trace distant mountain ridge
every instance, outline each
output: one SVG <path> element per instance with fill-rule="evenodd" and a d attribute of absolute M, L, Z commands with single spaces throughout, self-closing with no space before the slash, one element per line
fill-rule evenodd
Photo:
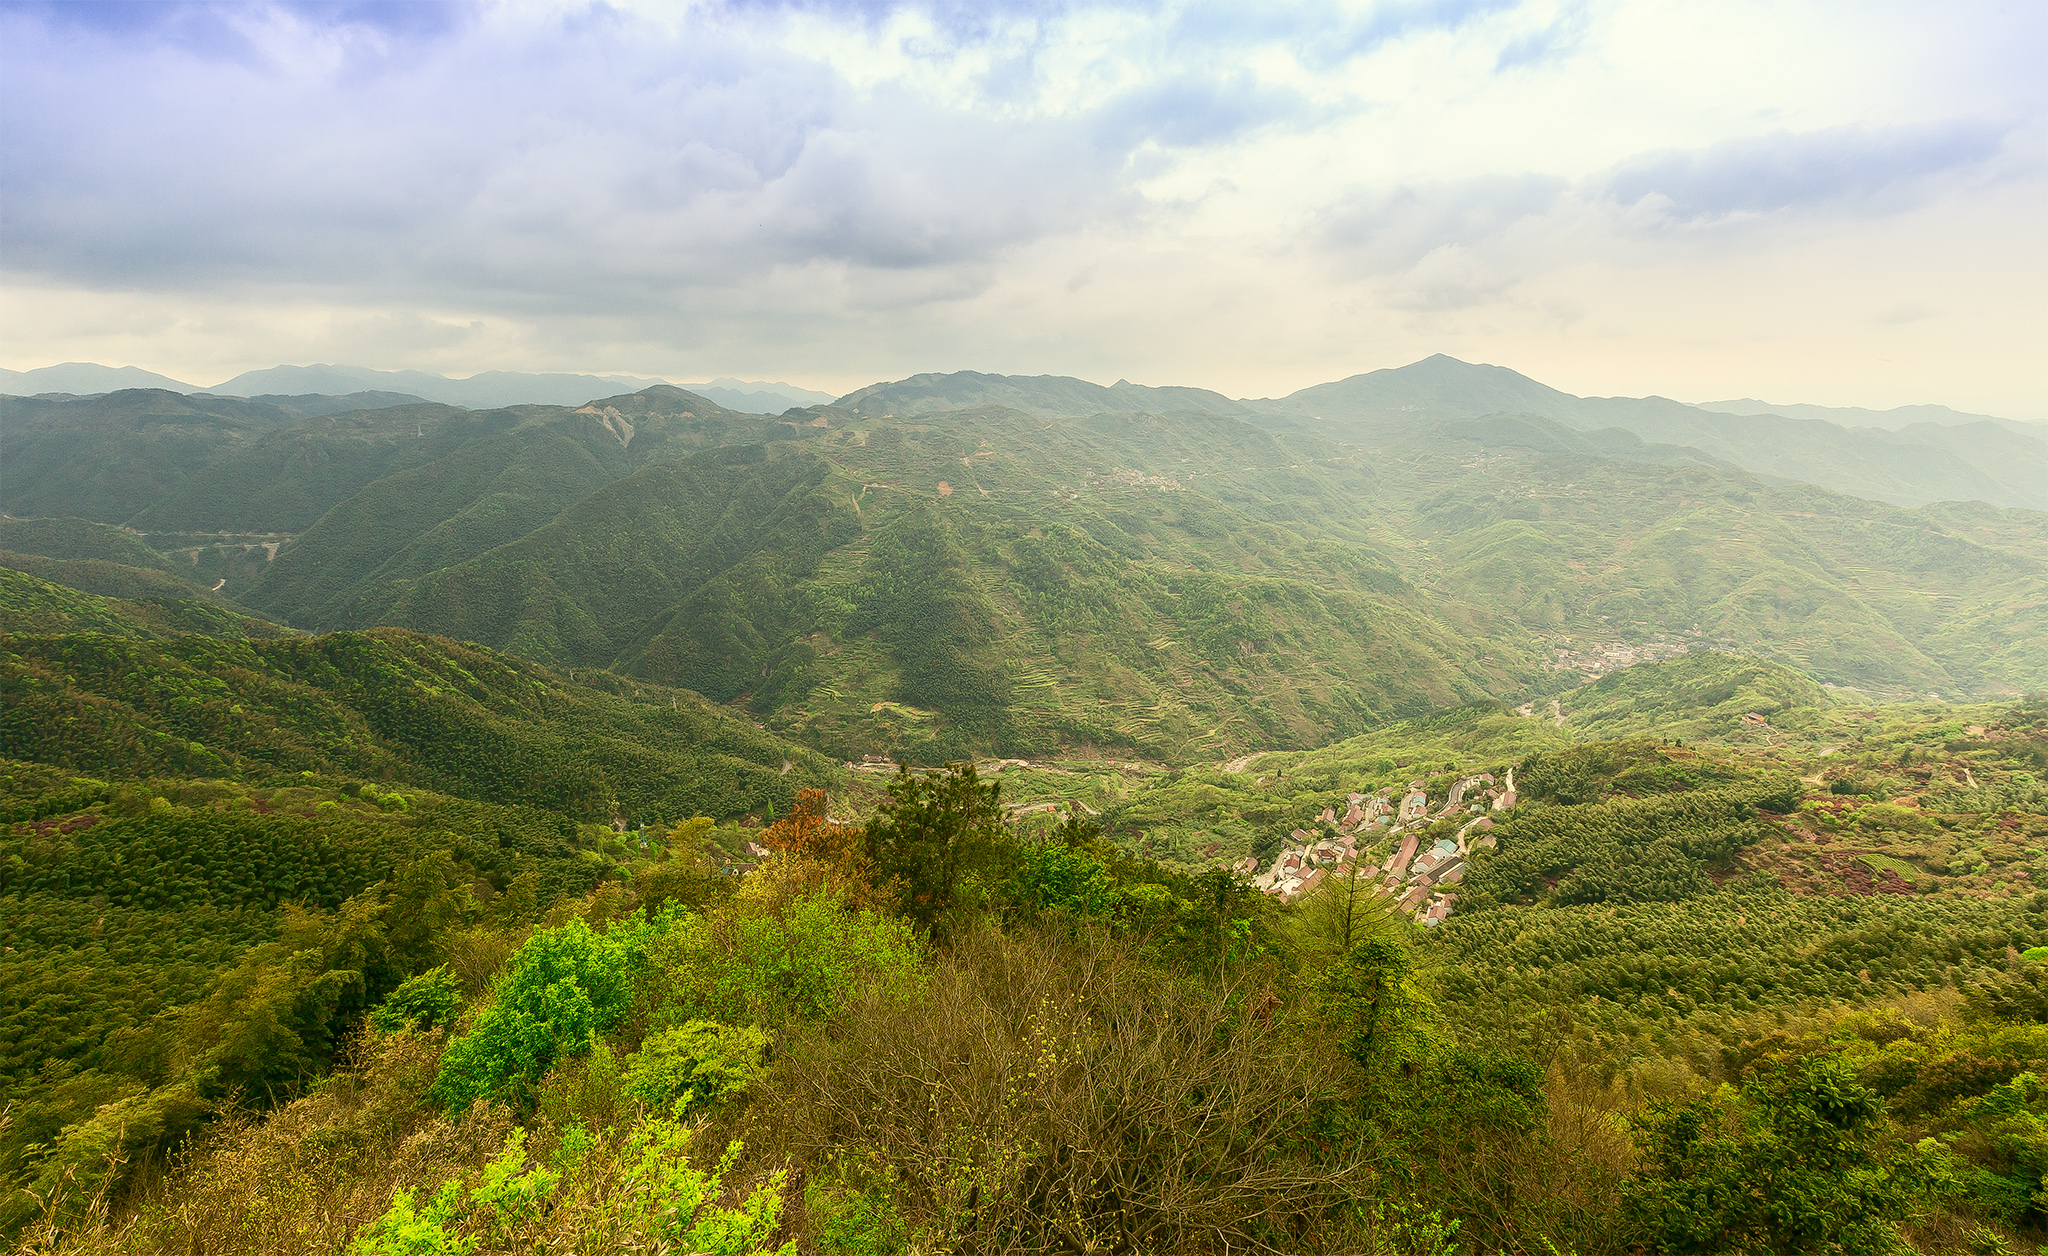
<path fill-rule="evenodd" d="M 1532 414 L 1584 431 L 1620 429 L 1652 445 L 1686 446 L 1755 474 L 1906 506 L 1977 500 L 2003 507 L 2048 510 L 2048 428 L 1942 410 L 1943 422 L 1916 421 L 1899 428 L 1849 427 L 1831 419 L 1766 412 L 1746 415 L 1717 412 L 1665 398 L 1581 397 L 1557 390 L 1503 366 L 1468 363 L 1441 353 L 1405 366 L 1382 369 L 1299 390 L 1283 398 L 1239 401 L 1200 389 L 1105 386 L 1061 376 L 1005 376 L 971 372 L 919 375 L 854 391 L 835 404 L 862 417 L 906 416 L 995 405 L 1047 417 L 1113 413 L 1194 411 L 1232 416 L 1271 430 L 1297 426 L 1334 440 L 1370 448 L 1399 438 L 1420 422 Z"/>
<path fill-rule="evenodd" d="M 1747 398 L 1723 401 L 1693 403 L 1697 408 L 1714 412 L 1748 416 L 1771 414 L 1795 418 L 1818 419 L 1846 426 L 1863 426 L 1897 430 L 1923 423 L 1962 425 L 1984 422 L 2012 425 L 2027 430 L 2041 430 L 2048 425 L 1960 411 L 1942 405 L 1926 404 L 1906 405 L 1884 410 L 1874 410 L 1861 407 L 1839 407 L 1800 403 L 1774 403 Z"/>
<path fill-rule="evenodd" d="M 21 397 L 51 393 L 67 393 L 77 395 L 99 394 L 127 389 L 150 388 L 186 393 L 202 391 L 199 387 L 132 366 L 108 367 L 93 363 L 72 362 L 24 371 L 0 368 L 0 392 Z"/>
<path fill-rule="evenodd" d="M 867 420 L 999 406 L 1046 418 L 1118 413 L 1197 413 L 1235 418 L 1270 431 L 1302 430 L 1364 448 L 1393 438 L 1419 421 L 1533 414 L 1584 431 L 1617 428 L 1653 446 L 1683 446 L 1759 475 L 1906 506 L 1976 500 L 2002 507 L 2048 510 L 2048 426 L 1973 415 L 1938 406 L 1907 406 L 1884 411 L 1739 401 L 1696 406 L 1661 397 L 1579 397 L 1503 367 L 1438 356 L 1312 386 L 1280 398 L 1233 399 L 1207 389 L 1096 383 L 1066 376 L 1012 376 L 970 371 L 920 374 L 855 390 L 837 399 L 793 385 L 722 378 L 691 393 L 728 413 L 761 416 L 829 407 Z M 641 377 L 487 372 L 458 381 L 419 371 L 379 371 L 346 365 L 284 366 L 246 373 L 205 392 L 140 370 L 73 363 L 32 372 L 9 372 L 0 385 L 51 392 L 144 380 L 166 395 L 244 397 L 285 416 L 324 416 L 432 402 L 482 411 L 516 405 L 577 405 L 658 385 Z"/>
<path fill-rule="evenodd" d="M 616 395 L 621 386 L 636 390 L 666 381 L 637 376 L 487 371 L 460 380 L 414 370 L 384 371 L 352 366 L 318 364 L 310 366 L 281 366 L 243 373 L 207 391 L 222 395 L 247 397 L 263 394 L 335 394 L 374 390 L 405 393 L 430 401 L 480 410 L 520 404 L 580 405 L 600 397 Z"/>
<path fill-rule="evenodd" d="M 110 367 L 92 363 L 67 363 L 26 371 L 0 369 L 0 394 L 23 396 L 62 394 L 92 396 L 133 389 L 154 389 L 190 395 L 207 394 L 245 398 L 315 416 L 430 401 L 480 410 L 522 404 L 577 405 L 617 394 L 622 386 L 634 390 L 668 382 L 654 377 L 488 371 L 461 380 L 415 370 L 387 371 L 348 365 L 285 365 L 246 372 L 213 387 L 192 384 L 132 366 Z M 833 401 L 834 395 L 777 381 L 752 381 L 722 377 L 692 390 L 727 409 L 744 413 L 779 414 L 788 409 Z"/>
<path fill-rule="evenodd" d="M 832 403 L 836 395 L 776 381 L 750 381 L 721 377 L 702 384 L 686 384 L 681 386 L 730 410 L 745 413 L 780 414 L 788 409 Z"/>

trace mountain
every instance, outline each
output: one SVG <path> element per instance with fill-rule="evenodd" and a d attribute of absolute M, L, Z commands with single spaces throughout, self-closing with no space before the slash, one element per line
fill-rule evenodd
<path fill-rule="evenodd" d="M 109 1132 L 118 1147 L 170 1151 L 229 1108 L 267 1108 L 315 1081 L 355 1038 L 362 1014 L 413 972 L 471 968 L 462 939 L 474 927 L 533 921 L 558 903 L 598 891 L 623 904 L 655 890 L 688 903 L 713 896 L 725 879 L 690 865 L 628 887 L 650 864 L 647 832 L 615 833 L 614 820 L 665 828 L 698 815 L 733 819 L 788 809 L 797 791 L 836 782 L 831 764 L 689 694 L 607 675 L 579 682 L 494 652 L 394 630 L 260 641 L 160 632 L 101 602 L 84 623 L 40 629 L 0 620 L 0 1111 L 0 1235 L 43 1213 L 32 1196 L 93 1169 L 89 1146 Z M 15 609 L 18 580 L 0 568 L 0 617 Z"/>
<path fill-rule="evenodd" d="M 559 666 L 614 668 L 749 706 L 776 728 L 844 756 L 1122 746 L 1160 757 L 1327 740 L 1436 704 L 1571 683 L 1579 641 L 1722 643 L 1805 666 L 1832 683 L 1894 693 L 2038 686 L 2048 669 L 2024 644 L 2042 624 L 2041 518 L 1997 509 L 1931 515 L 1755 477 L 1689 447 L 1650 444 L 1617 427 L 1581 431 L 1535 415 L 1401 420 L 1364 446 L 1199 412 L 1058 418 L 995 407 L 871 419 L 834 405 L 771 421 L 728 414 L 698 428 L 708 403 L 665 387 L 572 411 L 535 409 L 345 496 L 237 589 L 249 606 L 314 631 L 385 623 L 472 639 Z"/>
<path fill-rule="evenodd" d="M 169 639 L 185 633 L 222 638 L 273 638 L 297 635 L 289 628 L 241 612 L 223 600 L 159 570 L 116 565 L 98 560 L 64 560 L 0 551 L 0 635 L 91 633 Z"/>
<path fill-rule="evenodd" d="M 871 385 L 840 398 L 834 405 L 862 417 L 883 417 L 1000 406 L 1030 414 L 1077 417 L 1098 413 L 1192 411 L 1243 416 L 1249 412 L 1243 404 L 1206 390 L 1189 388 L 1149 388 L 1122 381 L 1108 387 L 1064 376 L 1004 376 L 965 371 L 948 374 L 921 374 L 899 381 Z"/>
<path fill-rule="evenodd" d="M 972 372 L 919 376 L 857 390 L 836 404 L 866 418 L 1001 405 L 1044 416 L 1080 417 L 1095 413 L 1199 411 L 1232 416 L 1270 428 L 1298 424 L 1330 438 L 1371 448 L 1392 440 L 1420 421 L 1505 414 L 1537 415 L 1586 431 L 1619 428 L 1653 445 L 1686 446 L 1754 473 L 1910 506 L 1948 500 L 1982 500 L 2000 506 L 2048 509 L 2048 430 L 1994 420 L 1961 425 L 1914 422 L 1895 430 L 1853 429 L 1823 418 L 1724 414 L 1661 398 L 1583 398 L 1559 391 L 1504 367 L 1468 363 L 1440 354 L 1406 366 L 1384 369 L 1304 389 L 1283 398 L 1235 401 L 1201 389 L 1143 388 L 1123 382 L 1109 388 L 1072 378 L 995 376 Z"/>
<path fill-rule="evenodd" d="M 96 397 L 0 398 L 0 438 L 7 474 L 0 478 L 0 512 L 24 516 L 69 516 L 122 524 L 228 450 L 292 421 L 297 416 L 277 407 L 230 398 L 153 389 L 131 389 Z"/>
<path fill-rule="evenodd" d="M 1467 418 L 1499 413 L 1539 415 L 1568 422 L 1580 399 L 1541 384 L 1507 368 L 1466 363 L 1441 353 L 1407 366 L 1383 369 L 1300 390 L 1281 399 L 1260 402 L 1260 409 L 1306 415 L 1324 423 L 1399 422 L 1413 418 L 1444 417 Z"/>
<path fill-rule="evenodd" d="M 1877 694 L 1977 693 L 2048 685 L 2048 662 L 2028 645 L 2044 624 L 2044 515 L 1995 507 L 1914 510 L 1742 470 L 1742 460 L 1794 472 L 1849 432 L 1818 421 L 1717 416 L 1659 399 L 1575 399 L 1505 370 L 1438 359 L 1325 387 L 1315 402 L 1234 402 L 1195 392 L 1204 408 L 1151 412 L 1188 394 L 1049 378 L 926 376 L 773 417 L 735 412 L 666 384 L 586 404 L 475 411 L 428 403 L 309 417 L 226 398 L 134 392 L 85 401 L 10 401 L 8 434 L 40 459 L 38 511 L 124 523 L 181 578 L 308 632 L 390 625 L 466 638 L 556 666 L 610 668 L 746 706 L 779 731 L 844 757 L 1117 748 L 1163 759 L 1326 741 L 1448 702 L 1554 692 L 1616 651 L 1738 647 Z M 1813 438 L 1757 453 L 1720 429 L 1768 438 L 1745 424 L 1790 425 Z M 1901 471 L 1872 452 L 1900 449 L 1878 436 L 1860 446 L 1864 479 Z M 132 574 L 102 572 L 73 579 L 118 594 L 145 588 Z M 939 409 L 951 399 L 994 395 L 1031 405 Z M 1495 411 L 1503 404 L 1549 408 L 1567 419 Z"/>
<path fill-rule="evenodd" d="M 693 392 L 731 410 L 749 413 L 779 414 L 791 408 L 825 404 L 834 401 L 834 395 L 779 382 L 744 381 L 730 378 L 719 378 L 704 384 L 685 385 Z"/>
<path fill-rule="evenodd" d="M 1507 413 L 1540 415 L 1585 430 L 1620 428 L 1652 443 L 1690 446 L 1749 471 L 1903 505 L 1921 505 L 1944 500 L 1982 500 L 2000 506 L 2048 509 L 2048 431 L 1921 425 L 1896 432 L 1848 428 L 1821 418 L 1720 414 L 1661 398 L 1581 398 L 1553 389 L 1503 367 L 1471 364 L 1438 354 L 1424 361 L 1309 388 L 1278 400 L 1257 403 L 1262 409 L 1300 416 L 1326 435 L 1370 444 L 1418 419 Z"/>
<path fill-rule="evenodd" d="M 381 391 L 363 391 L 338 395 L 317 394 L 260 394 L 249 397 L 252 402 L 274 406 L 305 417 L 319 417 L 361 410 L 381 409 L 422 403 L 426 399 L 412 394 Z"/>
<path fill-rule="evenodd" d="M 0 393 L 23 396 L 51 393 L 80 394 L 98 394 L 130 389 L 159 389 L 182 393 L 202 391 L 198 387 L 132 366 L 108 367 L 90 363 L 66 363 L 22 372 L 0 368 Z"/>
<path fill-rule="evenodd" d="M 261 394 L 314 394 L 337 395 L 365 391 L 398 392 L 445 404 L 484 409 L 526 404 L 580 405 L 594 398 L 618 393 L 620 386 L 645 387 L 662 381 L 623 375 L 605 376 L 487 371 L 460 380 L 415 370 L 385 371 L 353 366 L 318 364 L 309 366 L 282 366 L 246 372 L 211 388 L 212 393 L 249 398 Z"/>
<path fill-rule="evenodd" d="M 1714 412 L 1750 416 L 1771 414 L 1791 418 L 1818 419 L 1846 427 L 1868 427 L 1897 430 L 1925 423 L 1947 426 L 1968 425 L 1987 422 L 2016 428 L 2024 432 L 2038 432 L 2045 425 L 1958 411 L 1945 406 L 1928 404 L 1906 405 L 1884 410 L 1875 410 L 1859 407 L 1837 407 L 1798 403 L 1772 403 L 1754 399 L 1738 399 L 1725 401 L 1694 403 L 1697 408 Z"/>
<path fill-rule="evenodd" d="M 825 410 L 801 442 L 711 450 L 652 465 L 581 500 L 537 531 L 453 565 L 364 587 L 340 624 L 386 622 L 476 639 L 560 665 L 616 667 L 752 706 L 776 728 L 847 756 L 890 752 L 944 758 L 984 746 L 1035 754 L 1074 744 L 1135 747 L 1162 756 L 1199 744 L 1292 741 L 1481 692 L 1506 679 L 1432 621 L 1426 604 L 1364 546 L 1298 529 L 1306 501 L 1245 494 L 1239 507 L 1153 474 L 1170 462 L 1183 478 L 1233 458 L 1280 465 L 1298 458 L 1258 429 L 1222 420 L 1203 430 L 1132 417 L 1050 427 L 1011 410 L 988 410 L 855 427 L 845 411 Z M 262 607 L 284 567 L 251 596 Z M 1285 509 L 1292 528 L 1265 516 Z"/>

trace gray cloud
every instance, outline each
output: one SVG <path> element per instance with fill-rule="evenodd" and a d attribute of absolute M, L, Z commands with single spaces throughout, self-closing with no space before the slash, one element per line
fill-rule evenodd
<path fill-rule="evenodd" d="M 699 0 L 638 15 L 636 3 L 0 3 L 0 263 L 14 306 L 0 313 L 18 353 L 61 358 L 137 353 L 174 341 L 209 363 L 276 354 L 468 370 L 529 364 L 658 371 L 923 369 L 934 363 L 1135 374 L 1145 353 L 1253 374 L 1417 328 L 1584 325 L 1614 338 L 1682 318 L 1730 260 L 1761 258 L 1814 228 L 1857 218 L 1864 235 L 1933 230 L 1887 213 L 1938 204 L 1944 224 L 1981 210 L 1958 186 L 2019 202 L 2040 172 L 2042 81 L 2001 18 L 1945 16 L 1966 32 L 1916 66 L 1906 11 L 1863 12 L 1847 43 L 1903 69 L 1864 98 L 1769 88 L 1765 68 L 1797 81 L 1804 52 L 1766 46 L 1776 18 L 1752 13 L 1727 44 L 1758 49 L 1760 97 L 1733 103 L 1711 79 L 1657 85 L 1643 115 L 1719 136 L 1799 118 L 1807 129 L 1621 159 L 1643 121 L 1614 117 L 1614 102 L 1645 91 L 1629 56 L 1659 57 L 1657 17 L 1616 22 L 1612 0 L 1318 0 L 1252 5 L 1217 0 L 929 0 L 909 16 L 892 0 Z M 1942 321 L 1979 301 L 1922 285 Z M 1818 128 L 1856 116 L 1922 118 L 1921 126 Z M 2017 122 L 1939 122 L 1945 111 Z"/>
<path fill-rule="evenodd" d="M 1493 176 L 1396 188 L 1388 192 L 1362 192 L 1343 199 L 1319 216 L 1317 234 L 1322 244 L 1369 274 L 1409 269 L 1434 251 L 1449 246 L 1468 248 L 1486 243 L 1520 222 L 1549 214 L 1566 194 L 1568 184 L 1562 178 L 1533 174 Z"/>
<path fill-rule="evenodd" d="M 1649 153 L 1620 164 L 1603 180 L 1602 193 L 1625 207 L 1651 203 L 1660 219 L 1678 224 L 1708 223 L 1740 215 L 1754 215 L 1849 202 L 1885 209 L 1901 208 L 1928 178 L 1980 166 L 1998 153 L 2008 128 L 1977 120 L 1958 120 L 1927 126 L 1879 128 L 1852 126 L 1802 134 L 1778 134 L 1734 140 L 1701 150 Z"/>
<path fill-rule="evenodd" d="M 833 262 L 884 269 L 975 264 L 1021 242 L 1076 228 L 1122 203 L 1118 151 L 1097 151 L 1095 137 L 1075 121 L 984 118 L 893 92 L 859 100 L 822 65 L 707 29 L 668 41 L 615 20 L 575 29 L 542 29 L 463 41 L 427 66 L 400 55 L 323 73 L 279 61 L 255 69 L 179 50 L 106 46 L 96 58 L 34 56 L 52 33 L 15 21 L 7 106 L 16 140 L 0 184 L 10 209 L 8 266 L 18 273 L 107 287 L 267 281 L 425 294 L 450 288 L 517 305 L 662 301 L 674 290 L 741 284 L 777 266 Z"/>

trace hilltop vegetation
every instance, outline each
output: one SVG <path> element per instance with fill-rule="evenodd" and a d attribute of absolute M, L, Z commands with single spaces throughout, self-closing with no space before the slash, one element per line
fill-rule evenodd
<path fill-rule="evenodd" d="M 787 806 L 798 790 L 832 779 L 828 763 L 688 694 L 606 674 L 577 683 L 513 657 L 392 629 L 314 637 L 246 634 L 226 611 L 203 632 L 183 631 L 166 606 L 101 599 L 0 568 L 0 994 L 0 1226 L 12 1231 L 117 1156 L 143 1171 L 226 1110 L 286 1100 L 324 1075 L 354 1033 L 358 1018 L 411 975 L 448 961 L 489 966 L 492 950 L 461 951 L 466 929 L 520 927 L 557 903 L 625 878 L 649 847 L 645 831 L 703 815 L 694 828 Z M 699 893 L 696 880 L 668 878 L 665 893 Z"/>
<path fill-rule="evenodd" d="M 1315 756 L 1264 755 L 1243 772 L 1154 778 L 1136 800 L 1196 802 L 1224 776 L 1284 813 L 1425 771 L 1427 791 L 1506 754 L 1527 796 L 1500 816 L 1453 917 L 1426 934 L 1340 886 L 1285 906 L 1219 874 L 1176 871 L 1120 850 L 1077 815 L 1039 832 L 1001 819 L 1017 767 L 997 787 L 971 772 L 900 775 L 864 824 L 827 820 L 822 795 L 800 796 L 760 838 L 776 854 L 737 885 L 716 876 L 710 819 L 657 828 L 645 849 L 548 812 L 320 779 L 270 787 L 159 778 L 118 786 L 19 763 L 6 779 L 22 855 L 0 887 L 44 933 L 19 932 L 8 988 L 36 992 L 7 1059 L 68 1061 L 12 1082 L 35 1131 L 6 1145 L 12 1173 L 50 1202 L 29 1234 L 42 1251 L 411 1250 L 513 1251 L 669 1242 L 707 1251 L 881 1252 L 1101 1241 L 1179 1252 L 1212 1242 L 1359 1253 L 2016 1250 L 2039 1238 L 2040 1073 L 2048 1064 L 2048 970 L 2019 954 L 2048 935 L 2048 896 L 2009 888 L 2048 829 L 2048 708 L 1927 708 L 1867 719 L 1748 659 L 1648 665 L 1586 709 L 1713 725 L 1734 695 L 1776 694 L 1800 728 L 1742 723 L 1710 739 L 1574 740 L 1572 725 L 1476 705 L 1416 720 Z M 1882 848 L 1930 880 L 1875 893 L 1868 875 L 1817 881 L 1846 851 Z M 48 949 L 69 930 L 86 880 L 103 923 L 94 949 Z M 1135 804 L 1104 818 L 1129 841 L 1152 823 Z M 109 1149 L 127 1158 L 96 1210 L 91 1195 Z M 168 1163 L 147 1153 L 196 1136 Z"/>
<path fill-rule="evenodd" d="M 309 638 L 237 641 L 187 635 L 155 640 L 90 632 L 0 638 L 0 683 L 8 700 L 0 724 L 0 753 L 115 777 L 173 773 L 260 780 L 279 773 L 308 772 L 414 785 L 472 798 L 537 806 L 585 820 L 609 820 L 616 814 L 658 822 L 698 812 L 726 816 L 764 807 L 826 771 L 822 760 L 765 734 L 689 694 L 606 677 L 607 689 L 576 685 L 515 658 L 392 629 Z"/>

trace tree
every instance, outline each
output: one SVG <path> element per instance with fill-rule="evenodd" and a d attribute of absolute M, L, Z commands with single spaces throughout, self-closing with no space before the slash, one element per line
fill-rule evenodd
<path fill-rule="evenodd" d="M 1363 938 L 1316 980 L 1316 991 L 1323 1011 L 1341 1035 L 1345 1051 L 1369 1076 L 1416 1062 L 1432 1004 L 1419 979 L 1414 958 L 1404 940 L 1394 934 Z"/>
<path fill-rule="evenodd" d="M 880 806 L 861 836 L 872 884 L 895 897 L 898 909 L 924 929 L 940 933 L 958 905 L 965 876 L 982 868 L 1005 846 L 999 782 L 981 783 L 971 762 L 951 765 L 945 772 L 917 775 L 902 766 L 888 788 L 890 800 Z"/>
<path fill-rule="evenodd" d="M 1355 945 L 1369 937 L 1379 938 L 1399 936 L 1408 927 L 1393 910 L 1389 897 L 1375 893 L 1375 882 L 1358 875 L 1355 866 L 1338 866 L 1310 895 L 1301 901 L 1295 914 L 1292 932 L 1295 945 L 1307 961 L 1319 963 L 1333 962 L 1348 954 Z"/>
<path fill-rule="evenodd" d="M 1685 1103 L 1657 1105 L 1638 1126 L 1648 1168 L 1627 1186 L 1629 1220 L 1653 1250 L 1676 1253 L 1889 1254 L 1900 1246 L 1895 1224 L 1905 1214 L 1906 1188 L 1890 1156 L 1882 1100 L 1859 1082 L 1849 1063 L 1835 1056 L 1769 1057 L 1753 1066 L 1740 1084 Z"/>

